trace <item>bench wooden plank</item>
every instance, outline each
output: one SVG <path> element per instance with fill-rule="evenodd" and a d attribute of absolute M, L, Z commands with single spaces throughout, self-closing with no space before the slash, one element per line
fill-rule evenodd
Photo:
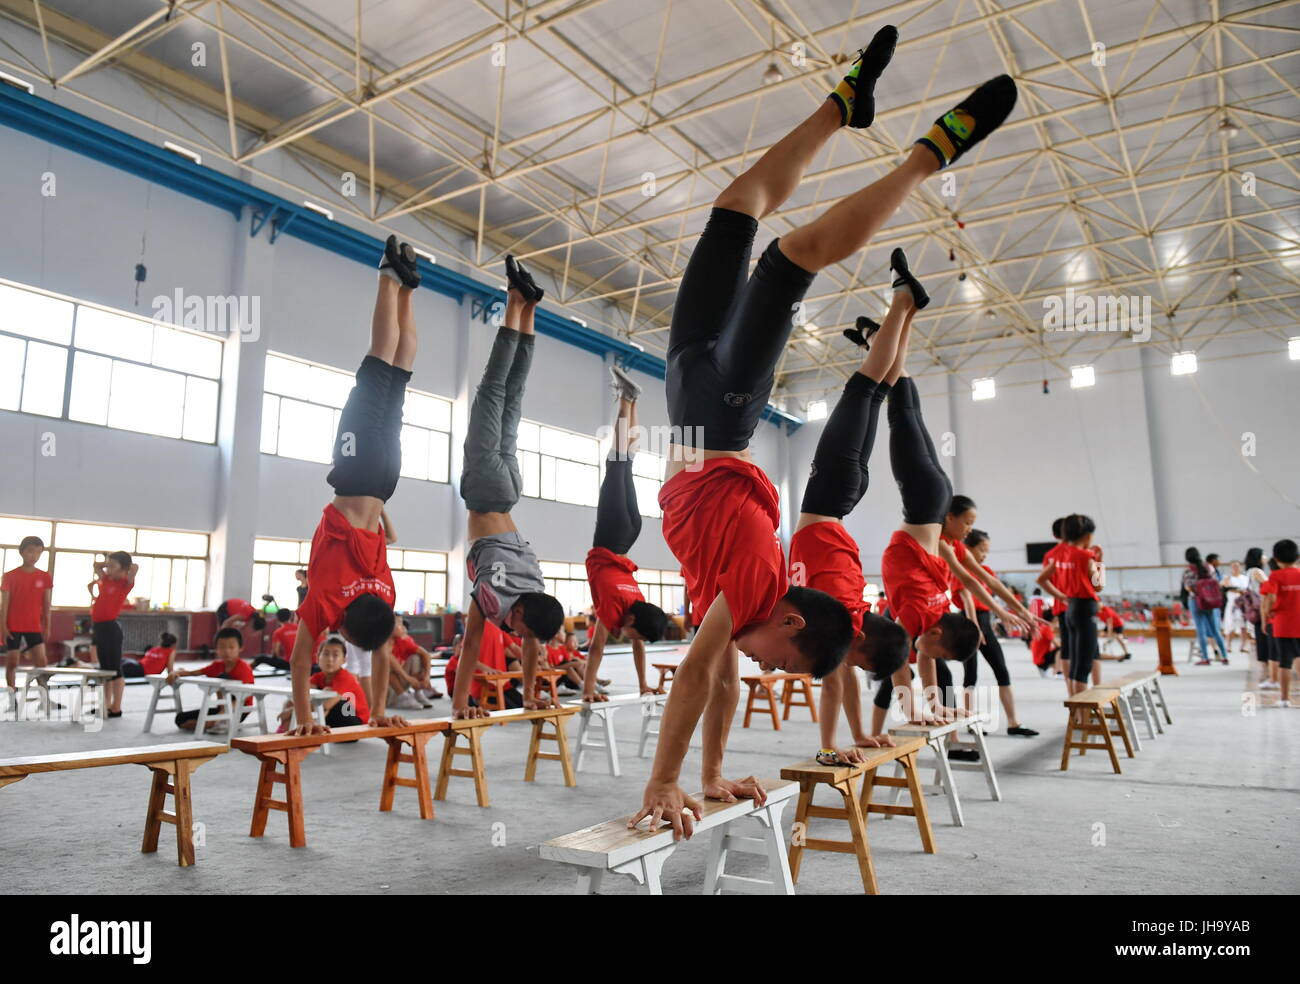
<path fill-rule="evenodd" d="M 295 736 L 287 734 L 271 734 L 237 737 L 232 740 L 232 747 L 251 754 L 258 754 L 295 748 L 307 748 L 326 743 L 346 742 L 366 738 L 386 738 L 415 733 L 437 733 L 447 729 L 449 719 L 419 719 L 410 721 L 407 725 L 378 727 L 370 725 L 361 725 L 332 728 L 329 733 L 307 736 Z"/>
<path fill-rule="evenodd" d="M 0 759 L 0 776 L 24 776 L 36 773 L 63 771 L 123 764 L 148 764 L 187 759 L 206 758 L 226 752 L 225 746 L 218 743 L 196 741 L 127 748 L 116 748 Z"/>

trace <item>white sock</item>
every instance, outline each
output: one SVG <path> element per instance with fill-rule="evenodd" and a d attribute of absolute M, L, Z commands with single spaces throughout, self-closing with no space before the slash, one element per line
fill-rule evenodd
<path fill-rule="evenodd" d="M 893 282 L 892 287 L 895 292 L 901 292 L 911 296 L 912 292 L 911 288 L 907 283 L 907 282 L 900 279 Z"/>
<path fill-rule="evenodd" d="M 387 265 L 381 265 L 379 269 L 380 276 L 386 276 L 401 286 L 405 286 L 402 280 L 393 268 Z"/>

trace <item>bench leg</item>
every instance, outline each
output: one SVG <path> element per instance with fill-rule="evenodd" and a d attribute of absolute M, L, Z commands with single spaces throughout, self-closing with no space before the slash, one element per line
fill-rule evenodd
<path fill-rule="evenodd" d="M 428 733 L 414 734 L 411 744 L 411 755 L 415 771 L 420 817 L 424 819 L 433 819 L 435 815 L 433 805 L 428 770 L 427 744 L 432 735 Z"/>
<path fill-rule="evenodd" d="M 964 826 L 964 819 L 952 769 L 947 758 L 946 749 L 941 739 L 926 745 L 935 753 L 937 770 L 940 779 L 940 783 L 949 801 L 950 812 L 953 824 L 957 826 Z"/>
<path fill-rule="evenodd" d="M 915 752 L 903 757 L 909 792 L 911 796 L 919 833 L 925 853 L 936 853 L 932 830 L 925 801 L 924 791 L 919 777 Z"/>
<path fill-rule="evenodd" d="M 286 770 L 285 781 L 290 843 L 294 848 L 306 846 L 304 806 L 303 802 L 300 764 L 311 749 L 288 749 L 286 756 Z"/>
<path fill-rule="evenodd" d="M 459 733 L 450 729 L 444 732 L 444 744 L 440 764 L 438 778 L 433 797 L 437 800 L 445 800 L 454 760 L 455 747 Z"/>
<path fill-rule="evenodd" d="M 808 814 L 812 799 L 815 784 L 802 779 L 792 830 L 792 837 L 788 856 L 792 883 L 797 883 L 804 847 L 808 834 Z"/>
<path fill-rule="evenodd" d="M 183 867 L 192 866 L 195 862 L 195 854 L 192 836 L 193 830 L 193 810 L 190 778 L 193 768 L 190 761 L 184 760 L 175 762 L 174 789 L 174 817 L 179 865 Z"/>
<path fill-rule="evenodd" d="M 1094 706 L 1090 708 L 1091 713 L 1095 716 L 1115 773 L 1121 775 L 1121 767 L 1107 718 L 1102 708 Z"/>
<path fill-rule="evenodd" d="M 853 788 L 853 780 L 851 779 L 841 785 L 837 784 L 832 786 L 843 798 L 853 846 L 858 863 L 865 894 L 875 895 L 879 894 L 878 886 L 866 834 L 865 812 Z M 864 796 L 869 794 L 864 788 Z"/>
<path fill-rule="evenodd" d="M 611 777 L 621 777 L 621 767 L 617 747 L 617 742 L 613 724 L 613 711 L 606 711 L 602 715 L 607 760 Z"/>
<path fill-rule="evenodd" d="M 1124 706 L 1125 700 L 1122 695 L 1111 706 L 1112 714 L 1111 718 L 1117 726 L 1116 732 L 1122 740 L 1128 758 L 1135 758 L 1134 744 L 1129 731 Z"/>
<path fill-rule="evenodd" d="M 593 712 L 587 707 L 578 712 L 579 724 L 577 739 L 577 752 L 576 769 L 581 771 L 585 757 L 587 745 L 587 737 Z"/>
<path fill-rule="evenodd" d="M 1069 766 L 1071 747 L 1076 726 L 1075 710 L 1071 707 L 1067 707 L 1067 729 L 1064 737 L 1060 770 L 1067 771 Z"/>
<path fill-rule="evenodd" d="M 1159 708 L 1164 716 L 1165 723 L 1172 725 L 1172 720 L 1158 677 L 1152 679 L 1151 686 L 1155 693 Z"/>
<path fill-rule="evenodd" d="M 557 717 L 552 720 L 556 731 L 556 739 L 566 787 L 575 787 L 577 782 L 567 739 L 567 721 L 561 717 Z M 611 733 L 608 747 L 613 748 Z"/>
<path fill-rule="evenodd" d="M 481 740 L 481 728 L 474 728 L 469 730 L 468 737 L 472 768 L 478 805 L 483 808 L 490 806 Z"/>
<path fill-rule="evenodd" d="M 151 679 L 152 692 L 143 728 L 143 732 L 147 733 L 151 731 L 155 715 L 165 680 L 161 679 L 155 681 Z"/>
<path fill-rule="evenodd" d="M 604 869 L 590 868 L 580 868 L 578 872 L 576 894 L 581 895 L 597 895 L 605 872 Z"/>
<path fill-rule="evenodd" d="M 146 816 L 144 835 L 141 849 L 141 853 L 155 853 L 157 849 L 169 782 L 168 772 L 160 768 L 151 768 L 152 781 Z"/>
<path fill-rule="evenodd" d="M 256 710 L 259 733 L 264 734 L 269 733 L 269 728 L 265 706 L 265 694 L 255 695 Z"/>
<path fill-rule="evenodd" d="M 974 723 L 969 729 L 977 748 L 991 797 L 995 801 L 1001 801 L 1002 797 L 992 761 L 989 754 L 987 745 L 982 727 L 979 723 Z"/>
<path fill-rule="evenodd" d="M 1140 689 L 1144 710 L 1144 715 L 1150 736 L 1153 740 L 1158 735 L 1164 735 L 1164 725 L 1158 712 L 1151 686 L 1149 682 Z"/>
<path fill-rule="evenodd" d="M 283 777 L 282 773 L 277 772 L 276 767 L 279 763 L 276 759 L 259 756 L 261 762 L 249 837 L 263 837 L 270 812 L 269 804 L 274 798 L 273 793 L 276 776 Z"/>
<path fill-rule="evenodd" d="M 1141 740 L 1138 732 L 1135 715 L 1129 695 L 1122 694 L 1119 701 L 1124 720 L 1125 728 L 1131 743 L 1130 753 L 1129 757 L 1133 757 L 1133 752 L 1141 750 Z"/>
<path fill-rule="evenodd" d="M 532 721 L 532 731 L 526 763 L 525 776 L 526 783 L 535 781 L 538 758 L 537 757 L 540 751 L 540 745 L 543 737 L 542 730 L 545 720 L 544 718 L 538 718 Z"/>
<path fill-rule="evenodd" d="M 400 741 L 394 737 L 386 738 L 388 749 L 381 791 L 379 812 L 388 812 L 392 810 L 398 775 L 399 758 L 401 754 L 402 746 Z"/>
<path fill-rule="evenodd" d="M 660 896 L 663 894 L 661 882 L 661 872 L 664 864 L 676 848 L 671 845 L 611 869 L 613 872 L 631 877 L 637 884 L 637 894 Z"/>
<path fill-rule="evenodd" d="M 743 728 L 749 728 L 753 712 L 757 690 L 756 684 L 750 684 L 750 690 L 747 701 L 745 714 L 742 725 Z"/>
<path fill-rule="evenodd" d="M 778 732 L 781 728 L 781 719 L 778 707 L 778 699 L 774 691 L 773 685 L 764 683 L 763 686 L 767 695 L 768 706 L 774 729 Z"/>

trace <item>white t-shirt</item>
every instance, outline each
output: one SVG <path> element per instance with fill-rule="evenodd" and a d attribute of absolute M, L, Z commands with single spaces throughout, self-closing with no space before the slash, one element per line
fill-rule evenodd
<path fill-rule="evenodd" d="M 346 655 L 345 668 L 356 677 L 371 677 L 371 668 L 372 652 L 361 648 L 344 639 Z"/>

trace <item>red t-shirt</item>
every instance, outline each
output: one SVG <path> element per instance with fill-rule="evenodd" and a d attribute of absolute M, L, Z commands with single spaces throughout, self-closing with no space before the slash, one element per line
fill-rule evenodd
<path fill-rule="evenodd" d="M 116 620 L 126 601 L 127 597 L 134 585 L 134 581 L 124 578 L 115 578 L 101 577 L 98 581 L 98 591 L 90 609 L 92 622 L 104 622 Z"/>
<path fill-rule="evenodd" d="M 1044 555 L 1042 567 L 1046 568 L 1049 562 L 1056 561 L 1067 544 L 1062 542 L 1051 548 Z M 1054 570 L 1049 580 L 1051 584 L 1059 590 L 1065 591 L 1063 570 L 1058 565 Z M 1062 601 L 1052 596 L 1052 612 L 1057 615 L 1064 613 L 1068 606 Z"/>
<path fill-rule="evenodd" d="M 587 554 L 586 565 L 596 618 L 611 632 L 618 633 L 623 626 L 628 608 L 635 602 L 645 600 L 633 575 L 638 568 L 627 556 L 616 554 L 604 547 L 593 547 Z"/>
<path fill-rule="evenodd" d="M 406 635 L 392 640 L 391 652 L 400 662 L 404 662 L 410 656 L 416 653 L 420 647 L 410 635 Z"/>
<path fill-rule="evenodd" d="M 1031 641 L 1030 648 L 1033 661 L 1036 665 L 1042 665 L 1044 659 L 1053 647 L 1055 640 L 1055 633 L 1051 626 L 1045 623 L 1040 623 Z"/>
<path fill-rule="evenodd" d="M 841 522 L 820 521 L 796 531 L 791 540 L 789 553 L 791 583 L 825 592 L 845 606 L 851 617 L 855 633 L 861 631 L 864 614 L 868 607 L 863 598 L 865 583 L 860 561 L 858 545 Z"/>
<path fill-rule="evenodd" d="M 549 645 L 545 647 L 547 660 L 550 666 L 556 666 L 566 662 L 571 658 L 568 649 L 562 645 Z"/>
<path fill-rule="evenodd" d="M 875 605 L 875 613 L 883 615 L 888 606 L 888 601 L 887 596 L 881 595 L 878 599 Z"/>
<path fill-rule="evenodd" d="M 947 594 L 949 567 L 941 557 L 927 552 L 912 535 L 902 530 L 896 530 L 882 556 L 882 577 L 893 616 L 914 639 L 937 623 L 940 617 L 949 611 L 950 600 Z"/>
<path fill-rule="evenodd" d="M 283 623 L 274 630 L 271 641 L 273 648 L 277 642 L 281 645 L 282 658 L 287 659 L 291 657 L 299 627 L 297 622 Z"/>
<path fill-rule="evenodd" d="M 1061 575 L 1060 584 L 1053 577 L 1053 582 L 1069 597 L 1095 600 L 1099 597 L 1089 574 L 1090 564 L 1095 558 L 1091 551 L 1079 548 L 1064 542 L 1055 559 L 1056 573 Z"/>
<path fill-rule="evenodd" d="M 1099 618 L 1106 624 L 1115 628 L 1122 627 L 1123 623 L 1123 619 L 1119 616 L 1111 606 L 1103 606 L 1099 612 Z"/>
<path fill-rule="evenodd" d="M 965 560 L 968 551 L 963 541 L 951 539 L 941 535 L 940 539 L 951 547 L 959 564 L 965 567 Z M 960 607 L 960 593 L 965 587 L 949 567 L 948 576 L 948 582 L 950 598 Z"/>
<path fill-rule="evenodd" d="M 785 560 L 777 530 L 780 521 L 779 494 L 763 471 L 750 462 L 735 458 L 706 459 L 699 469 L 686 468 L 662 486 L 658 500 L 663 511 L 662 530 L 665 541 L 680 564 L 690 600 L 693 622 L 698 625 L 719 593 L 725 596 L 733 621 L 733 639 L 747 627 L 768 617 L 788 588 Z"/>
<path fill-rule="evenodd" d="M 989 607 L 981 602 L 978 597 L 972 596 L 975 607 L 977 611 L 985 611 L 989 610 Z M 996 575 L 994 571 L 986 565 L 981 564 L 980 566 L 988 573 L 996 579 Z"/>
<path fill-rule="evenodd" d="M 238 659 L 233 669 L 228 670 L 223 660 L 217 659 L 202 669 L 202 675 L 209 677 L 228 679 L 248 684 L 256 683 L 251 665 L 242 659 Z M 253 699 L 251 695 L 245 698 L 245 705 L 253 705 Z"/>
<path fill-rule="evenodd" d="M 351 696 L 354 709 L 353 714 L 364 723 L 370 722 L 370 711 L 366 695 L 357 678 L 346 669 L 342 667 L 330 681 L 326 681 L 326 674 L 322 671 L 313 674 L 309 681 L 312 688 L 333 690 L 343 698 Z"/>
<path fill-rule="evenodd" d="M 242 599 L 235 598 L 226 600 L 223 604 L 225 608 L 227 618 L 233 617 L 246 619 L 255 614 L 256 610 L 250 603 Z"/>
<path fill-rule="evenodd" d="M 507 634 L 493 623 L 485 621 L 478 662 L 499 671 L 508 670 L 505 652 Z M 456 673 L 460 659 L 454 654 L 446 666 L 445 679 L 449 692 L 454 692 Z M 470 696 L 477 700 L 481 698 L 482 683 L 475 678 L 470 685 Z M 514 688 L 513 680 L 509 686 Z"/>
<path fill-rule="evenodd" d="M 387 557 L 387 545 L 382 527 L 374 532 L 354 527 L 338 509 L 331 504 L 326 506 L 312 541 L 308 573 L 308 595 L 297 610 L 298 618 L 313 635 L 324 629 L 337 629 L 341 622 L 344 610 L 356 597 L 368 593 L 375 594 L 391 606 L 395 600 L 395 591 Z"/>
<path fill-rule="evenodd" d="M 45 592 L 52 588 L 53 580 L 48 572 L 36 568 L 30 572 L 18 567 L 5 573 L 0 581 L 0 590 L 9 593 L 9 604 L 6 621 L 8 625 L 1 627 L 9 633 L 43 633 L 43 620 Z"/>
<path fill-rule="evenodd" d="M 160 674 L 166 670 L 169 660 L 174 653 L 174 648 L 152 647 L 141 657 L 140 663 L 144 674 L 149 675 Z"/>
<path fill-rule="evenodd" d="M 1270 619 L 1270 627 L 1274 636 L 1280 638 L 1300 638 L 1300 567 L 1281 568 L 1272 572 L 1269 578 L 1260 588 L 1260 593 L 1275 596 Z"/>

